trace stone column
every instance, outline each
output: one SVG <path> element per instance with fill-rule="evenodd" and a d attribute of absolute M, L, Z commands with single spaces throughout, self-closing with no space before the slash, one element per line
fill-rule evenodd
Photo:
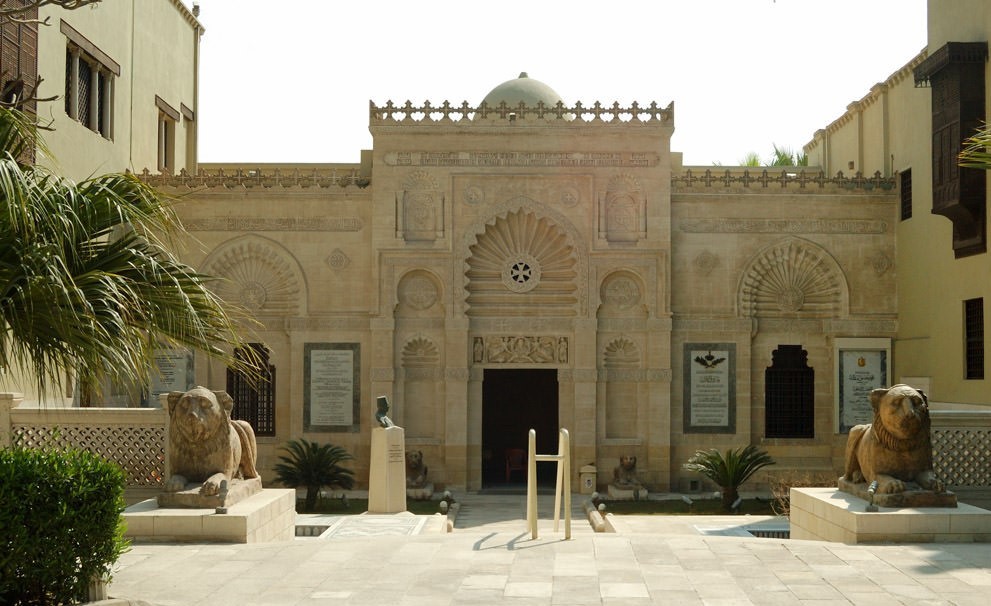
<path fill-rule="evenodd" d="M 0 392 L 0 447 L 11 447 L 13 430 L 11 416 L 11 410 L 19 405 L 23 400 L 23 394 L 11 392 Z"/>

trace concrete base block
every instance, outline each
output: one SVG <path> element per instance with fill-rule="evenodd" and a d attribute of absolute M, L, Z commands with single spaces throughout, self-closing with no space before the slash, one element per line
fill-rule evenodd
<path fill-rule="evenodd" d="M 218 514 L 212 509 L 189 509 L 161 508 L 155 499 L 149 499 L 125 509 L 123 516 L 127 528 L 125 536 L 135 541 L 170 542 L 212 542 L 245 543 L 291 541 L 295 536 L 295 491 L 290 489 L 264 489 L 260 492 L 229 507 L 227 514 Z"/>
<path fill-rule="evenodd" d="M 991 512 L 960 502 L 956 508 L 938 507 L 891 508 L 879 506 L 877 512 L 866 512 L 867 501 L 834 488 L 792 488 L 790 500 L 790 538 L 848 543 L 910 543 L 991 542 Z"/>
<path fill-rule="evenodd" d="M 608 495 L 611 500 L 646 500 L 648 497 L 648 492 L 646 488 L 619 488 L 610 484 L 608 487 Z"/>

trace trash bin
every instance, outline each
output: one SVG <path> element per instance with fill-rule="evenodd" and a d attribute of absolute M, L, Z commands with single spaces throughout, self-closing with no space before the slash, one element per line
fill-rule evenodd
<path fill-rule="evenodd" d="M 580 468 L 580 475 L 579 479 L 580 487 L 580 494 L 593 494 L 596 490 L 596 479 L 597 473 L 595 465 L 585 465 Z"/>

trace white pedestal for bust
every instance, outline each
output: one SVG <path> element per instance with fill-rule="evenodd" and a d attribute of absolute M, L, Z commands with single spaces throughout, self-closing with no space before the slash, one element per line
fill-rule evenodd
<path fill-rule="evenodd" d="M 406 511 L 405 449 L 404 430 L 396 425 L 388 428 L 378 427 L 372 429 L 368 507 L 368 513 L 397 513 Z"/>

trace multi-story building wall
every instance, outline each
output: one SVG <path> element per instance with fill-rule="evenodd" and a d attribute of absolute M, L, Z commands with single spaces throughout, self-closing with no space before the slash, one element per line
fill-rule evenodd
<path fill-rule="evenodd" d="M 38 104 L 39 119 L 55 128 L 44 136 L 55 158 L 38 158 L 44 163 L 57 164 L 61 173 L 75 179 L 124 170 L 178 173 L 181 169 L 196 170 L 196 129 L 199 47 L 203 27 L 180 0 L 108 0 L 70 11 L 53 6 L 40 8 L 39 18 L 49 22 L 38 29 L 38 75 L 42 78 L 37 97 L 59 97 L 54 101 Z"/>
<path fill-rule="evenodd" d="M 987 242 L 987 172 L 956 166 L 962 141 L 981 127 L 989 114 L 988 40 L 991 33 L 991 6 L 980 0 L 967 0 L 949 3 L 930 0 L 928 15 L 928 46 L 908 63 L 847 108 L 848 112 L 819 132 L 806 147 L 811 162 L 820 164 L 829 172 L 850 169 L 894 177 L 899 185 L 899 209 L 896 224 L 897 255 L 894 259 L 898 286 L 898 327 L 894 347 L 894 377 L 924 388 L 936 403 L 991 406 L 991 386 L 988 375 L 984 321 L 991 298 L 991 262 Z"/>

